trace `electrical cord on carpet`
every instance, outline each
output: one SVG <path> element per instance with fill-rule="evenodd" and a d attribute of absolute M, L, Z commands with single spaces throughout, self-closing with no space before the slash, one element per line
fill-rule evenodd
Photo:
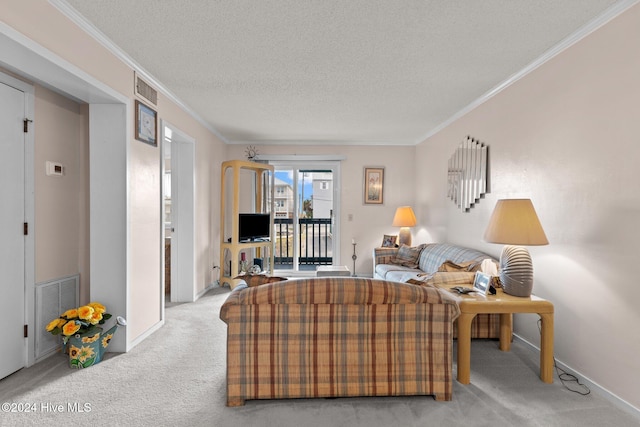
<path fill-rule="evenodd" d="M 574 375 L 565 371 L 557 365 L 556 360 L 554 355 L 553 360 L 557 375 L 560 380 L 565 388 L 570 391 L 584 396 L 590 394 L 590 390 L 587 385 L 580 382 L 578 378 Z M 577 386 L 582 387 L 582 390 L 573 389 L 566 384 L 571 382 L 575 382 Z M 538 319 L 537 325 L 540 333 L 541 333 L 541 325 L 542 319 Z"/>

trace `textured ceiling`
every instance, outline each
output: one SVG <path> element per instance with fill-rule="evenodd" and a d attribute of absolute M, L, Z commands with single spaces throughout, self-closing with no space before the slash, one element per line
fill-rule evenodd
<path fill-rule="evenodd" d="M 165 87 L 231 143 L 327 143 L 414 144 L 477 99 L 518 72 L 615 3 L 611 0 L 298 0 L 69 0 L 65 1 Z"/>

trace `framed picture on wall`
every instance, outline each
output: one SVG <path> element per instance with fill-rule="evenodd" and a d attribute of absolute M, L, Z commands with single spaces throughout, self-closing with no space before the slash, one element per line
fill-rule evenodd
<path fill-rule="evenodd" d="M 364 204 L 383 204 L 384 176 L 384 167 L 364 167 Z"/>
<path fill-rule="evenodd" d="M 141 102 L 137 100 L 135 102 L 135 138 L 140 141 L 157 147 L 158 144 L 157 139 L 157 112 Z"/>

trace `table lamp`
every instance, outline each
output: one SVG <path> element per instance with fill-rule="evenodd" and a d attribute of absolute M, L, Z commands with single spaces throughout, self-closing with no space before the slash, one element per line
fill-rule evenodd
<path fill-rule="evenodd" d="M 502 251 L 500 259 L 500 269 L 499 276 L 504 292 L 513 296 L 527 297 L 531 295 L 533 284 L 533 268 L 531 258 L 527 249 L 518 245 L 547 245 L 548 241 L 530 199 L 502 199 L 497 202 L 484 235 L 484 240 L 491 243 L 499 243 L 506 244 Z"/>
<path fill-rule="evenodd" d="M 412 238 L 409 228 L 415 226 L 417 222 L 414 212 L 410 206 L 402 206 L 397 208 L 393 221 L 392 226 L 397 227 L 401 227 L 399 234 L 399 239 L 398 244 L 400 245 L 404 244 L 411 247 L 411 242 Z"/>

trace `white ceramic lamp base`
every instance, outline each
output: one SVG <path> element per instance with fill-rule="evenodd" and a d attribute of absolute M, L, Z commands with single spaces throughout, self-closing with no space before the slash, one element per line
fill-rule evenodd
<path fill-rule="evenodd" d="M 500 271 L 499 276 L 504 292 L 513 296 L 526 297 L 531 296 L 533 285 L 533 268 L 531 258 L 527 249 L 523 247 L 507 245 L 503 249 L 500 259 Z"/>
<path fill-rule="evenodd" d="M 411 246 L 412 240 L 411 231 L 410 233 L 409 227 L 402 227 L 399 232 L 398 245 L 400 246 L 404 244 L 404 245 Z"/>

